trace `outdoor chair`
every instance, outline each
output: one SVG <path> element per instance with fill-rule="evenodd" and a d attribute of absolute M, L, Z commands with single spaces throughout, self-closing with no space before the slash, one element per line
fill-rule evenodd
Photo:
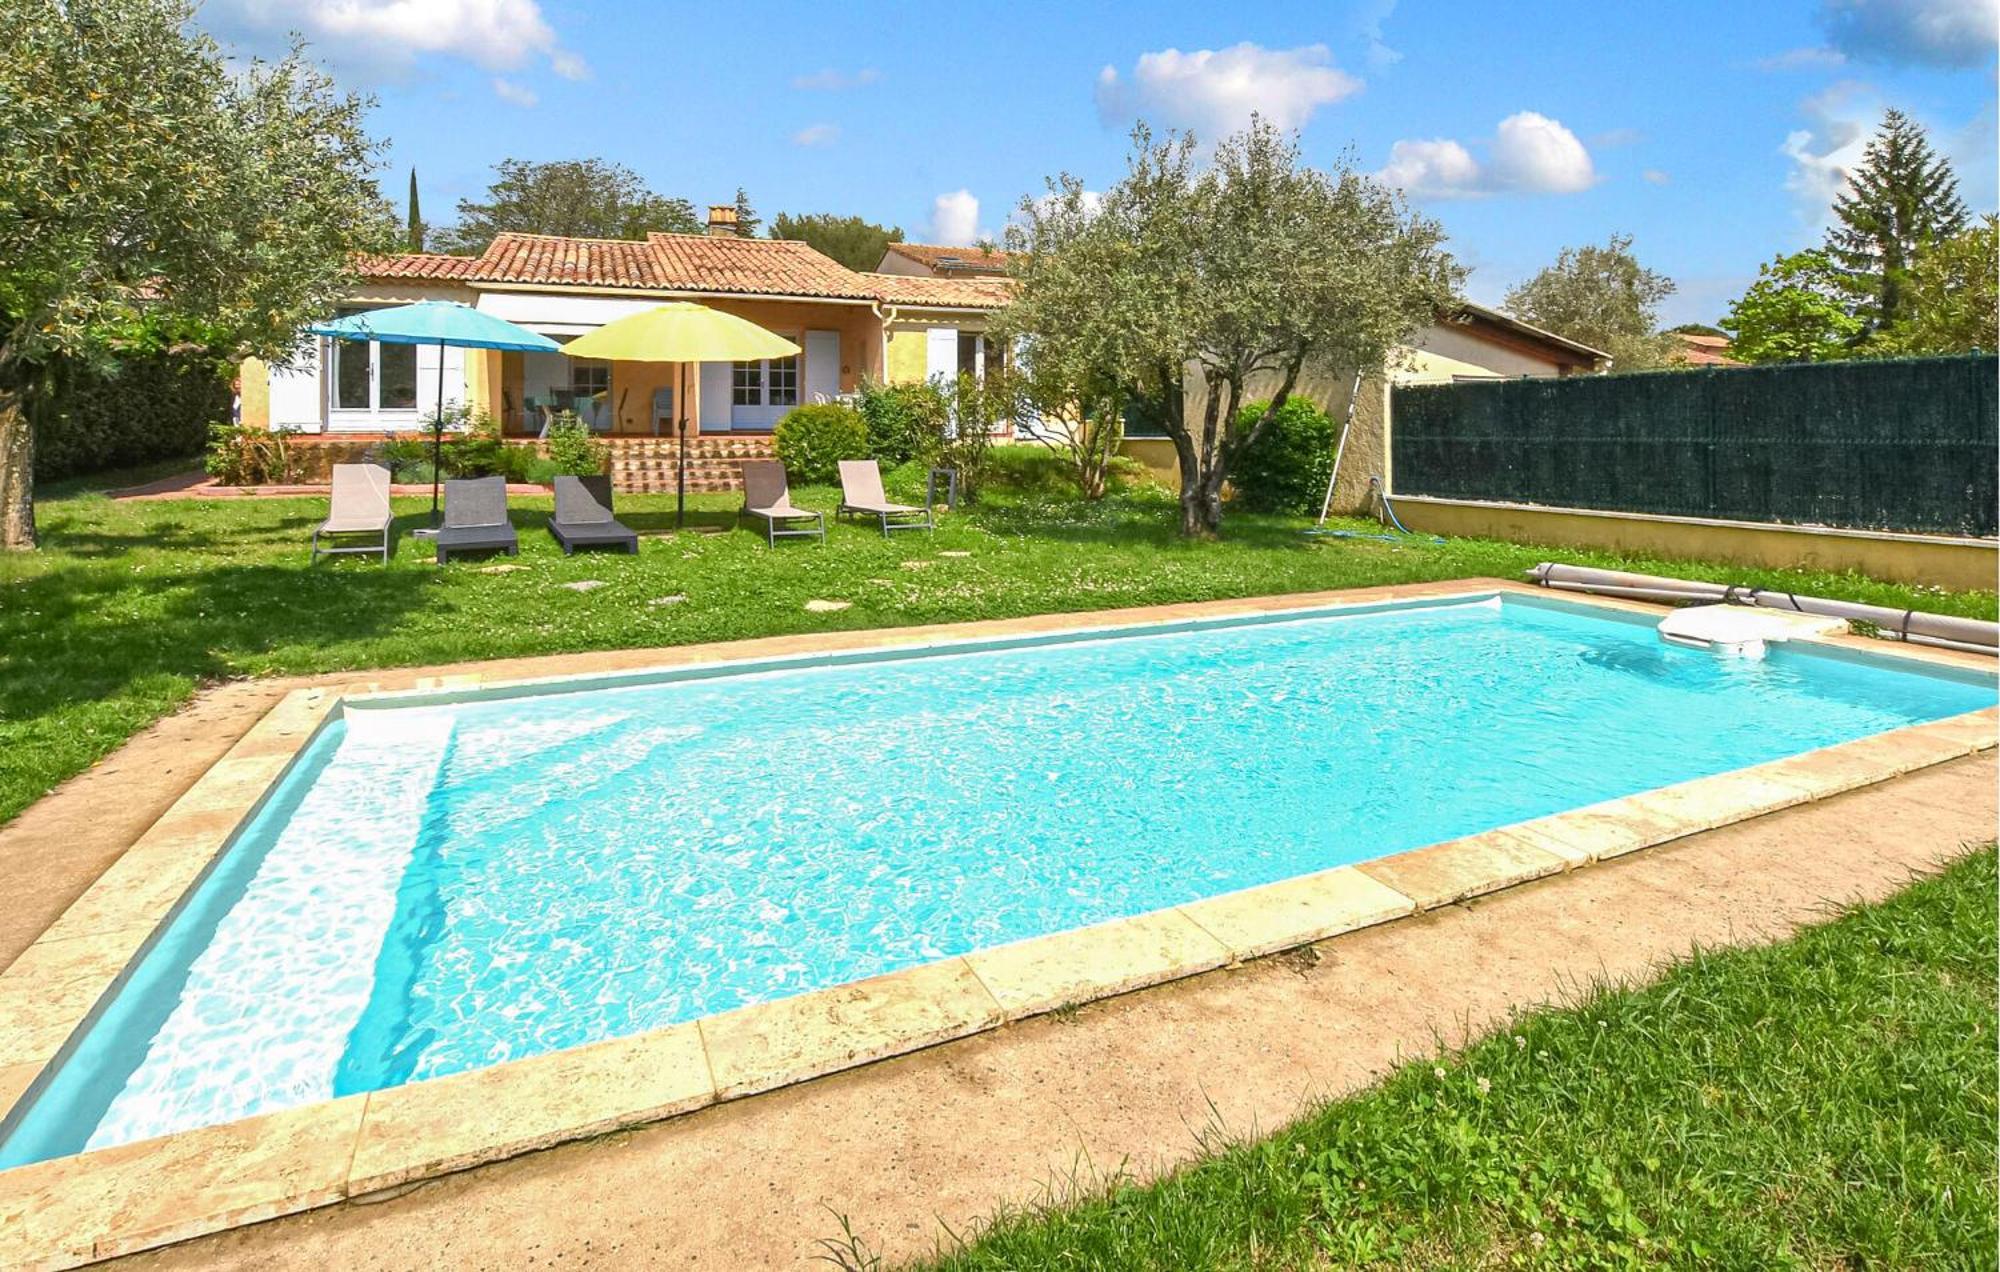
<path fill-rule="evenodd" d="M 567 556 L 580 547 L 615 546 L 634 554 L 639 552 L 638 537 L 634 531 L 614 518 L 613 495 L 610 477 L 601 474 L 588 476 L 559 475 L 554 478 L 554 515 L 549 524 L 550 531 Z"/>
<path fill-rule="evenodd" d="M 885 495 L 877 460 L 839 460 L 839 470 L 843 497 L 836 515 L 851 514 L 877 517 L 885 538 L 896 529 L 923 529 L 934 532 L 935 522 L 930 508 L 892 502 Z"/>
<path fill-rule="evenodd" d="M 825 538 L 823 513 L 797 507 L 791 502 L 786 474 L 782 463 L 776 460 L 745 460 L 742 465 L 745 496 L 744 506 L 740 514 L 761 519 L 765 523 L 769 543 L 774 546 L 777 537 L 818 537 L 823 543 Z"/>
<path fill-rule="evenodd" d="M 505 478 L 493 477 L 448 480 L 443 483 L 445 503 L 444 522 L 435 537 L 437 564 L 444 565 L 455 551 L 499 551 L 518 556 L 518 539 L 507 513 Z"/>
<path fill-rule="evenodd" d="M 391 546 L 390 471 L 376 464 L 335 464 L 332 469 L 329 516 L 312 532 L 310 561 L 322 554 L 379 554 L 383 562 L 388 562 Z M 320 543 L 322 538 L 347 540 L 344 546 Z M 355 542 L 364 536 L 368 542 Z"/>

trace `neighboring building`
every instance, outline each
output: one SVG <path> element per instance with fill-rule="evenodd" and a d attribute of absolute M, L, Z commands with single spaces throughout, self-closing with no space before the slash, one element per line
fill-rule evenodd
<path fill-rule="evenodd" d="M 1370 500 L 1368 478 L 1387 475 L 1389 455 L 1389 399 L 1393 385 L 1555 377 L 1592 373 L 1610 364 L 1606 353 L 1468 301 L 1418 332 L 1391 354 L 1386 374 L 1354 383 L 1352 374 L 1324 368 L 1303 375 L 1296 392 L 1320 404 L 1338 423 L 1346 417 L 1351 398 L 1354 410 L 1333 507 L 1344 512 L 1364 509 Z M 1177 480 L 1178 462 L 1171 443 L 1161 435 L 1129 434 L 1121 450 L 1170 481 Z M 1250 397 L 1269 395 L 1273 386 L 1262 382 L 1253 384 Z M 1200 409 L 1199 390 L 1190 390 L 1189 416 Z"/>
<path fill-rule="evenodd" d="M 1679 346 L 1669 357 L 1669 362 L 1690 367 L 1738 367 L 1749 365 L 1732 357 L 1733 343 L 1727 336 L 1685 332 L 1669 333 Z"/>
<path fill-rule="evenodd" d="M 982 277 L 997 278 L 1006 276 L 1011 257 L 1008 252 L 971 247 L 901 243 L 893 243 L 888 246 L 876 271 L 887 274 L 940 277 Z"/>
<path fill-rule="evenodd" d="M 653 234 L 638 242 L 503 233 L 479 256 L 403 254 L 368 259 L 342 313 L 433 298 L 460 301 L 561 341 L 668 300 L 692 300 L 747 318 L 801 345 L 798 357 L 754 363 L 703 363 L 688 373 L 692 434 L 767 433 L 791 407 L 852 392 L 864 377 L 900 382 L 984 371 L 992 349 L 982 335 L 990 313 L 1006 302 L 1006 282 L 976 275 L 909 276 L 851 271 L 801 242 L 738 237 L 733 206 L 712 207 L 708 234 Z M 247 361 L 242 372 L 243 422 L 328 435 L 376 434 L 417 428 L 436 407 L 439 351 L 434 347 L 319 340 L 312 341 L 294 366 L 275 370 Z M 445 401 L 489 413 L 512 435 L 533 435 L 555 410 L 573 409 L 599 431 L 617 437 L 671 433 L 676 368 L 670 364 L 608 363 L 544 354 L 445 349 L 443 372 Z"/>

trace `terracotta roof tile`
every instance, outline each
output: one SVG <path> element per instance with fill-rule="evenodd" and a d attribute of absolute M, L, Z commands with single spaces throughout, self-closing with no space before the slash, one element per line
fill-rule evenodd
<path fill-rule="evenodd" d="M 654 233 L 642 242 L 507 233 L 499 235 L 479 257 L 409 254 L 365 258 L 360 268 L 367 277 L 583 286 L 717 294 L 813 297 L 850 300 L 881 300 L 901 304 L 988 309 L 1006 304 L 1013 284 L 1007 279 L 962 276 L 936 277 L 897 276 L 851 271 L 802 242 L 703 235 Z"/>
<path fill-rule="evenodd" d="M 675 288 L 716 292 L 869 299 L 873 296 L 859 275 L 800 241 L 742 238 L 731 235 L 700 235 L 652 233 L 646 242 Z"/>
<path fill-rule="evenodd" d="M 887 250 L 916 261 L 934 270 L 942 272 L 1005 272 L 1012 255 L 1004 251 L 984 251 L 977 247 L 905 243 L 891 243 Z"/>
<path fill-rule="evenodd" d="M 860 275 L 871 287 L 873 296 L 889 304 L 981 309 L 994 309 L 1010 303 L 1015 285 L 1012 279 L 987 277 L 933 277 L 867 273 Z"/>
<path fill-rule="evenodd" d="M 360 274 L 372 278 L 434 279 L 456 279 L 465 277 L 478 263 L 478 258 L 437 254 L 407 253 L 403 254 L 364 257 L 359 264 Z"/>

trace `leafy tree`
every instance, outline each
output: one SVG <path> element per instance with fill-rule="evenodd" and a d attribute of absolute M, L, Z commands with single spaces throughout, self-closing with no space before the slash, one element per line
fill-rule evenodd
<path fill-rule="evenodd" d="M 1668 334 L 1704 335 L 1709 336 L 1721 337 L 1726 335 L 1723 329 L 1717 326 L 1698 322 L 1691 322 L 1677 325 L 1667 329 Z"/>
<path fill-rule="evenodd" d="M 1616 371 L 1665 366 L 1673 350 L 1673 342 L 1657 332 L 1657 306 L 1676 289 L 1671 279 L 1643 267 L 1632 252 L 1632 236 L 1613 234 L 1606 245 L 1563 248 L 1555 262 L 1507 293 L 1502 306 L 1516 317 L 1609 354 Z"/>
<path fill-rule="evenodd" d="M 413 166 L 410 173 L 407 207 L 407 250 L 414 253 L 424 252 L 425 234 L 426 228 L 421 216 L 418 185 L 416 171 Z"/>
<path fill-rule="evenodd" d="M 396 240 L 393 216 L 370 177 L 377 150 L 362 129 L 363 100 L 341 94 L 296 51 L 280 62 L 233 66 L 210 39 L 186 30 L 194 9 L 186 0 L 15 0 L 7 6 L 7 39 L 0 43 L 0 547 L 34 546 L 31 419 L 48 415 L 51 368 L 65 357 L 108 362 L 133 330 L 178 330 L 219 351 L 282 359 L 293 352 L 299 326 L 330 311 L 352 282 L 355 253 L 389 248 Z"/>
<path fill-rule="evenodd" d="M 1868 298 L 1860 311 L 1869 333 L 1893 327 L 1905 317 L 1905 294 L 1910 270 L 1926 248 L 1962 231 L 1967 216 L 1950 163 L 1932 150 L 1922 127 L 1899 111 L 1891 109 L 1864 151 L 1862 162 L 1848 177 L 1848 187 L 1834 201 L 1835 224 L 1828 231 L 1826 246 L 1829 257 L 1847 276 L 1851 290 Z"/>
<path fill-rule="evenodd" d="M 844 216 L 828 213 L 791 215 L 780 212 L 774 219 L 769 232 L 771 238 L 802 241 L 850 269 L 861 271 L 875 271 L 889 243 L 903 242 L 903 232 L 898 227 L 884 227 L 855 216 Z"/>
<path fill-rule="evenodd" d="M 737 233 L 743 237 L 755 237 L 762 225 L 762 220 L 751 203 L 744 188 L 739 185 L 735 198 L 735 207 L 737 214 Z"/>
<path fill-rule="evenodd" d="M 1777 258 L 1760 267 L 1758 278 L 1733 305 L 1721 324 L 1733 338 L 1732 355 L 1742 361 L 1757 363 L 1824 361 L 1848 356 L 1866 324 L 1854 314 L 1853 298 L 1840 271 L 1825 251 L 1808 250 Z"/>
<path fill-rule="evenodd" d="M 622 165 L 592 158 L 541 163 L 509 158 L 499 163 L 484 201 L 462 200 L 457 205 L 458 223 L 437 233 L 438 250 L 467 254 L 481 253 L 500 232 L 517 232 L 597 238 L 638 239 L 653 231 L 694 233 L 703 229 L 691 202 L 654 193 L 636 173 Z"/>
<path fill-rule="evenodd" d="M 1903 300 L 1905 319 L 1871 343 L 1871 347 L 1898 354 L 1936 355 L 2000 350 L 2000 287 L 1996 287 L 1996 276 L 2000 276 L 2000 251 L 1996 251 L 1996 216 L 1989 214 L 1973 227 L 1936 244 L 1919 257 L 1908 278 Z"/>
<path fill-rule="evenodd" d="M 1257 118 L 1248 129 L 1221 142 L 1208 166 L 1197 165 L 1192 135 L 1169 134 L 1158 142 L 1143 123 L 1134 129 L 1127 174 L 1093 207 L 1080 180 L 1066 174 L 1050 181 L 1048 195 L 1024 200 L 1009 236 L 1022 286 L 998 321 L 1003 334 L 1019 341 L 1026 366 L 1057 355 L 1074 359 L 1128 394 L 1156 401 L 1181 469 L 1180 528 L 1187 535 L 1212 535 L 1221 527 L 1223 486 L 1234 460 L 1255 441 L 1291 396 L 1308 364 L 1379 370 L 1394 348 L 1447 304 L 1464 274 L 1444 249 L 1440 226 L 1407 210 L 1400 195 L 1343 163 L 1330 173 L 1301 167 L 1296 140 Z M 1240 413 L 1245 400 L 1269 393 L 1263 412 Z"/>

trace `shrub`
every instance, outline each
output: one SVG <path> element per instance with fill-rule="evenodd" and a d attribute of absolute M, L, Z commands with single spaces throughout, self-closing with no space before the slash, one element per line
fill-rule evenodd
<path fill-rule="evenodd" d="M 362 462 L 378 464 L 390 470 L 392 482 L 425 482 L 430 480 L 432 447 L 430 438 L 413 435 L 400 435 L 385 440 L 369 448 L 362 456 Z"/>
<path fill-rule="evenodd" d="M 1237 502 L 1251 511 L 1298 513 L 1315 513 L 1320 506 L 1331 471 L 1337 428 L 1326 412 L 1308 400 L 1293 396 L 1277 411 L 1255 443 L 1233 460 L 1229 471 Z M 1238 413 L 1238 427 L 1248 427 L 1269 405 L 1262 401 L 1245 404 Z"/>
<path fill-rule="evenodd" d="M 39 406 L 34 419 L 36 480 L 46 481 L 201 453 L 213 426 L 230 426 L 231 384 L 211 354 L 177 344 L 161 351 L 127 353 L 104 365 L 60 358 L 49 370 L 50 393 L 33 395 Z"/>
<path fill-rule="evenodd" d="M 292 428 L 267 429 L 254 426 L 212 425 L 204 465 L 205 470 L 225 485 L 238 486 L 270 484 L 288 484 L 299 480 L 300 468 L 289 446 L 289 439 L 299 431 Z"/>
<path fill-rule="evenodd" d="M 547 455 L 556 474 L 579 475 L 593 475 L 605 472 L 609 459 L 609 447 L 592 436 L 588 428 L 572 410 L 559 413 L 546 432 Z"/>
<path fill-rule="evenodd" d="M 892 385 L 864 381 L 859 390 L 857 404 L 867 429 L 868 454 L 887 467 L 899 466 L 926 453 L 928 439 L 941 435 L 947 407 L 938 387 L 931 383 Z"/>
<path fill-rule="evenodd" d="M 804 484 L 829 484 L 837 479 L 838 461 L 870 457 L 868 430 L 861 414 L 855 408 L 833 402 L 796 407 L 780 420 L 775 431 L 775 449 L 791 480 Z"/>

